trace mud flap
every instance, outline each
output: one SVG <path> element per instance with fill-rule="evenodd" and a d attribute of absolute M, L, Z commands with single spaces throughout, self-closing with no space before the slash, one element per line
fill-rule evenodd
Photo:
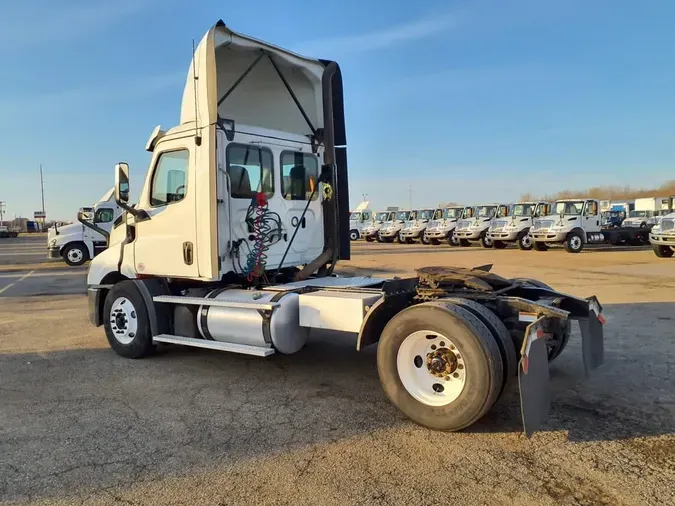
<path fill-rule="evenodd" d="M 604 358 L 604 331 L 603 326 L 606 320 L 602 314 L 602 309 L 599 303 L 595 297 L 588 298 L 589 304 L 588 318 L 579 318 L 579 322 L 582 338 L 582 349 L 585 372 L 588 377 L 592 370 L 602 365 Z"/>
<path fill-rule="evenodd" d="M 541 322 L 546 318 L 539 318 L 528 326 L 525 333 L 518 370 L 518 375 L 522 417 L 524 432 L 529 439 L 541 426 L 549 413 L 551 402 L 549 369 L 546 342 Z"/>

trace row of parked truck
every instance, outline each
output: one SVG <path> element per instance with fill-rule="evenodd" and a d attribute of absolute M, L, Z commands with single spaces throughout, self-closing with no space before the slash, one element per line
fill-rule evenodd
<path fill-rule="evenodd" d="M 672 256 L 673 252 L 668 238 L 663 238 L 661 232 L 673 223 L 673 197 L 640 199 L 608 206 L 608 202 L 591 199 L 564 199 L 553 202 L 533 201 L 510 204 L 493 203 L 476 206 L 455 206 L 409 210 L 390 208 L 385 211 L 373 213 L 364 201 L 350 216 L 350 239 L 355 240 L 362 238 L 367 241 L 434 244 L 445 242 L 454 246 L 468 246 L 477 241 L 485 248 L 503 249 L 510 243 L 516 244 L 520 249 L 546 251 L 551 244 L 562 244 L 569 253 L 578 253 L 588 244 L 605 244 L 629 246 L 640 246 L 651 243 L 658 257 Z M 618 222 L 607 219 L 610 212 L 622 212 L 626 215 Z M 620 204 L 624 211 L 617 209 Z M 671 244 L 675 247 L 675 238 Z"/>

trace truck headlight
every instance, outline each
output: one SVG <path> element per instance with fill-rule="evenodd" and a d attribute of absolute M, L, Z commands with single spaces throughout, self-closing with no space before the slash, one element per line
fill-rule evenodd
<path fill-rule="evenodd" d="M 656 224 L 651 230 L 652 233 L 660 233 L 661 231 L 661 229 L 660 224 Z"/>

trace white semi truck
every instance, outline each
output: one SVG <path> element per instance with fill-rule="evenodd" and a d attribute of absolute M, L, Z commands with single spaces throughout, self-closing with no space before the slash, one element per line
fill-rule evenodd
<path fill-rule="evenodd" d="M 366 241 L 371 242 L 375 241 L 382 242 L 382 240 L 379 235 L 379 231 L 385 223 L 389 223 L 395 219 L 398 208 L 391 208 L 386 211 L 376 213 L 373 221 L 362 228 L 361 235 Z"/>
<path fill-rule="evenodd" d="M 495 220 L 505 217 L 508 213 L 508 205 L 503 204 L 494 203 L 474 207 L 473 218 L 460 220 L 457 224 L 454 233 L 460 246 L 467 247 L 473 241 L 479 241 L 484 248 L 490 248 L 494 245 L 488 234 L 488 230 Z"/>
<path fill-rule="evenodd" d="M 350 258 L 347 164 L 342 78 L 336 62 L 305 57 L 238 33 L 218 21 L 200 42 L 188 72 L 178 127 L 154 131 L 147 146 L 152 158 L 136 207 L 129 206 L 129 167 L 123 162 L 115 167 L 115 199 L 125 211 L 120 227 L 113 228 L 108 249 L 92 259 L 87 276 L 90 318 L 94 325 L 103 326 L 110 346 L 122 357 L 137 359 L 150 355 L 157 345 L 168 343 L 263 357 L 301 352 L 311 330 L 330 330 L 333 339 L 352 339 L 357 351 L 378 342 L 377 367 L 384 393 L 401 412 L 423 426 L 439 430 L 459 430 L 473 424 L 489 411 L 517 375 L 524 428 L 528 436 L 542 424 L 550 404 L 549 365 L 567 344 L 571 320 L 580 322 L 585 370 L 590 371 L 603 360 L 603 318 L 597 297 L 583 298 L 559 293 L 537 280 L 503 278 L 491 272 L 488 265 L 473 269 L 433 267 L 419 269 L 416 276 L 407 278 L 339 277 L 333 273 L 338 260 Z"/>
<path fill-rule="evenodd" d="M 529 233 L 530 229 L 535 218 L 547 216 L 549 214 L 551 206 L 549 202 L 520 202 L 514 204 L 509 207 L 509 211 L 506 217 L 494 220 L 488 230 L 488 237 L 492 242 L 496 249 L 502 249 L 506 247 L 508 243 L 516 243 L 521 250 L 531 250 L 533 245 L 533 240 Z"/>
<path fill-rule="evenodd" d="M 430 244 L 429 240 L 425 235 L 425 231 L 430 221 L 440 218 L 442 215 L 442 209 L 432 208 L 427 208 L 423 209 L 415 210 L 414 219 L 411 218 L 400 231 L 399 236 L 406 244 L 411 244 L 418 240 L 424 244 Z"/>
<path fill-rule="evenodd" d="M 451 245 L 456 246 L 459 244 L 457 239 L 453 233 L 457 223 L 461 219 L 470 219 L 473 215 L 473 207 L 451 206 L 443 209 L 440 217 L 430 222 L 425 232 L 426 240 L 432 244 L 437 245 L 446 240 Z"/>
<path fill-rule="evenodd" d="M 550 244 L 562 244 L 569 253 L 580 253 L 586 244 L 636 245 L 637 246 L 645 244 L 649 241 L 649 234 L 648 229 L 640 229 L 619 227 L 603 228 L 601 223 L 600 202 L 594 199 L 563 199 L 555 202 L 549 216 L 535 219 L 530 234 L 534 241 L 533 248 L 538 251 L 546 251 Z"/>
<path fill-rule="evenodd" d="M 383 223 L 378 233 L 378 242 L 386 242 L 390 243 L 396 240 L 400 243 L 406 242 L 400 237 L 400 232 L 408 221 L 414 219 L 415 211 L 409 210 L 401 210 L 397 211 L 393 220 Z"/>
<path fill-rule="evenodd" d="M 359 204 L 355 210 L 350 213 L 350 240 L 354 241 L 360 239 L 362 235 L 362 229 L 368 225 L 372 224 L 374 215 L 373 211 L 369 209 L 369 202 L 366 201 Z"/>
<path fill-rule="evenodd" d="M 47 239 L 48 259 L 55 259 L 62 258 L 69 266 L 80 266 L 107 248 L 108 238 L 116 219 L 120 217 L 122 209 L 114 200 L 114 189 L 110 189 L 107 193 L 96 202 L 92 207 L 82 208 L 78 211 L 78 223 L 62 226 L 55 225 L 49 229 Z"/>

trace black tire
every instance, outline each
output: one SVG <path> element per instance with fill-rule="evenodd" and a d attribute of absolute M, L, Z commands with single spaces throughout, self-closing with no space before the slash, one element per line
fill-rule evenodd
<path fill-rule="evenodd" d="M 389 321 L 382 333 L 377 352 L 377 362 L 379 377 L 385 393 L 394 406 L 415 422 L 431 429 L 447 431 L 457 431 L 472 425 L 492 407 L 498 398 L 503 382 L 503 364 L 499 348 L 489 328 L 470 312 L 451 303 L 439 301 L 414 306 L 401 311 Z M 432 406 L 418 400 L 404 387 L 398 371 L 397 360 L 400 347 L 408 336 L 419 330 L 424 330 L 450 336 L 466 365 L 466 370 L 474 373 L 466 375 L 466 382 L 459 396 L 452 402 L 439 406 Z"/>
<path fill-rule="evenodd" d="M 647 224 L 646 222 L 642 222 L 640 225 L 640 228 L 647 228 Z"/>
<path fill-rule="evenodd" d="M 578 253 L 582 251 L 584 246 L 583 242 L 583 238 L 581 234 L 577 232 L 573 231 L 568 233 L 567 237 L 565 241 L 564 246 L 567 252 L 572 253 Z"/>
<path fill-rule="evenodd" d="M 462 247 L 467 247 L 471 246 L 471 244 L 469 240 L 465 239 L 459 239 L 459 246 Z"/>
<path fill-rule="evenodd" d="M 397 235 L 397 241 L 399 244 L 403 244 L 407 241 L 401 236 L 400 231 Z"/>
<path fill-rule="evenodd" d="M 483 232 L 480 237 L 480 241 L 483 248 L 492 248 L 493 246 L 493 241 L 488 237 L 486 232 Z"/>
<path fill-rule="evenodd" d="M 534 244 L 535 244 L 532 238 L 527 231 L 523 231 L 518 234 L 517 240 L 517 244 L 519 249 L 523 250 L 528 251 L 532 249 Z M 542 244 L 544 243 L 539 243 Z"/>
<path fill-rule="evenodd" d="M 126 358 L 135 359 L 142 358 L 152 353 L 154 349 L 147 309 L 143 298 L 132 281 L 126 280 L 118 283 L 109 291 L 104 303 L 103 321 L 107 339 L 112 349 L 119 355 Z M 115 304 L 119 299 L 126 299 L 122 306 L 127 303 L 131 304 L 131 309 L 122 310 L 122 316 L 113 316 L 112 312 Z M 129 330 L 129 326 L 132 319 L 136 319 L 136 333 L 121 336 L 131 338 L 130 342 L 123 342 L 115 336 Z M 114 325 L 112 319 L 116 320 Z"/>
<path fill-rule="evenodd" d="M 536 251 L 547 251 L 549 248 L 550 247 L 546 244 L 542 242 L 538 242 L 534 241 L 533 244 L 533 249 Z"/>
<path fill-rule="evenodd" d="M 451 246 L 459 246 L 459 240 L 452 232 L 448 235 L 447 240 L 448 244 Z"/>
<path fill-rule="evenodd" d="M 410 238 L 406 238 L 405 241 L 406 244 L 413 244 L 415 242 L 414 239 Z"/>
<path fill-rule="evenodd" d="M 359 239 L 360 237 L 359 231 L 355 229 L 351 229 L 349 234 L 350 238 L 351 241 L 355 241 Z"/>
<path fill-rule="evenodd" d="M 433 238 L 435 239 L 430 239 L 430 243 L 433 245 L 439 245 L 441 244 L 440 240 Z"/>
<path fill-rule="evenodd" d="M 499 396 L 503 393 L 509 381 L 517 376 L 518 358 L 514 341 L 509 331 L 499 317 L 489 309 L 483 305 L 470 299 L 451 298 L 447 300 L 452 302 L 458 306 L 465 308 L 477 317 L 492 333 L 499 348 L 504 366 L 503 371 L 503 384 Z"/>
<path fill-rule="evenodd" d="M 376 239 L 372 236 L 368 236 L 365 238 L 367 242 L 372 242 Z"/>
<path fill-rule="evenodd" d="M 501 241 L 493 241 L 493 245 L 495 249 L 504 249 L 508 246 L 507 245 L 505 242 Z"/>
<path fill-rule="evenodd" d="M 421 235 L 420 233 L 420 241 L 422 244 L 429 245 L 431 244 L 431 242 L 426 236 L 423 232 Z"/>
<path fill-rule="evenodd" d="M 62 256 L 66 264 L 70 266 L 80 266 L 84 264 L 89 258 L 89 254 L 88 249 L 84 243 L 78 242 L 66 246 L 62 252 Z"/>
<path fill-rule="evenodd" d="M 658 245 L 653 245 L 653 250 L 656 256 L 660 258 L 668 258 L 672 257 L 675 252 L 668 246 Z"/>
<path fill-rule="evenodd" d="M 390 242 L 386 239 L 381 237 L 379 233 L 377 235 L 376 233 L 376 238 L 377 242 L 381 243 L 386 242 Z"/>

